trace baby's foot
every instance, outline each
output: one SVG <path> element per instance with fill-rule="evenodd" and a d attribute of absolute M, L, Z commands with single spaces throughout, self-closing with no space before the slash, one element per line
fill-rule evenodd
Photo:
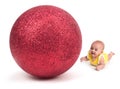
<path fill-rule="evenodd" d="M 112 52 L 110 52 L 110 53 L 108 54 L 112 56 L 116 54 Z"/>
<path fill-rule="evenodd" d="M 115 56 L 115 53 L 111 52 L 108 54 L 108 60 L 110 60 L 111 59 L 114 54 Z"/>

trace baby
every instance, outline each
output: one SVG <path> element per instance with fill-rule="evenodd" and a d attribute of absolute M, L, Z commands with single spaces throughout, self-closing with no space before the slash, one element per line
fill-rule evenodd
<path fill-rule="evenodd" d="M 97 69 L 98 71 L 104 68 L 106 63 L 111 59 L 114 54 L 115 53 L 111 52 L 108 54 L 104 53 L 104 43 L 102 41 L 96 40 L 98 41 L 94 41 L 91 45 L 91 47 L 89 51 L 87 56 L 83 57 L 80 59 L 82 61 L 80 62 L 89 60 L 91 65 L 95 66 L 96 67 L 96 71 Z"/>

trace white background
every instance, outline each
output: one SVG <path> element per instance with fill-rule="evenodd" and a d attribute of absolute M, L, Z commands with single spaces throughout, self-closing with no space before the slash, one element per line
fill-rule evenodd
<path fill-rule="evenodd" d="M 120 31 L 119 33 L 120 27 L 120 1 L 118 0 L 1 0 L 0 3 L 0 89 L 90 89 L 120 89 L 120 51 L 119 53 L 120 47 Z M 75 18 L 79 25 L 82 33 L 82 37 L 83 41 L 82 45 L 82 49 L 79 57 L 75 64 L 68 71 L 57 77 L 56 78 L 43 80 L 41 79 L 37 79 L 24 72 L 15 62 L 12 56 L 11 55 L 9 45 L 9 37 L 11 29 L 13 25 L 13 24 L 20 15 L 25 11 L 33 7 L 39 5 L 53 5 L 61 8 L 65 10 L 69 13 Z M 105 46 L 105 51 L 108 52 L 112 51 L 115 52 L 115 56 L 112 59 L 104 69 L 100 71 L 95 71 L 93 67 L 90 66 L 88 62 L 80 62 L 80 57 L 85 56 L 87 52 L 89 49 L 91 42 L 95 40 L 101 40 L 105 42 L 106 48 Z"/>

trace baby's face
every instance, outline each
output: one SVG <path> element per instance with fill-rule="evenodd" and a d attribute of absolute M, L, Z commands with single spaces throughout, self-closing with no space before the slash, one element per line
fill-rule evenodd
<path fill-rule="evenodd" d="M 89 51 L 93 58 L 95 58 L 99 56 L 103 51 L 103 45 L 102 45 L 99 43 L 93 43 L 91 46 L 91 47 Z"/>

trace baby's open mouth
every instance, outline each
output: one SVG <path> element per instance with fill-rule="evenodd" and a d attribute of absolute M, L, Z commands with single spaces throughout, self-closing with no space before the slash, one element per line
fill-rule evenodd
<path fill-rule="evenodd" d="M 92 55 L 95 55 L 95 53 L 91 52 Z"/>

